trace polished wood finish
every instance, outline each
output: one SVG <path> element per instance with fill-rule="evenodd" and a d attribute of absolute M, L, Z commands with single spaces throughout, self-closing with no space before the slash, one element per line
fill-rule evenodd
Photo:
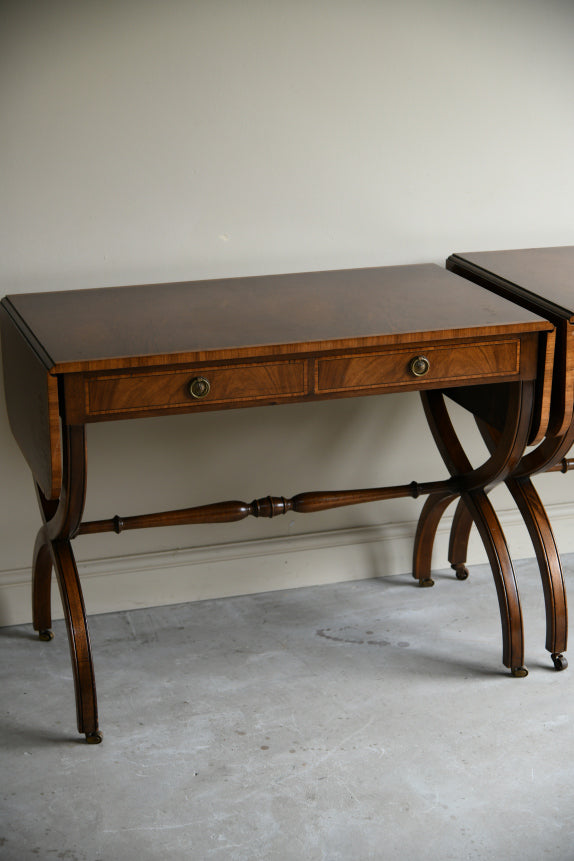
<path fill-rule="evenodd" d="M 557 436 L 566 432 L 570 424 L 574 406 L 574 306 L 572 286 L 574 267 L 574 246 L 568 247 L 523 249 L 491 252 L 475 252 L 451 255 L 446 262 L 447 269 L 525 308 L 543 316 L 554 324 L 556 331 L 556 349 L 554 361 L 554 374 L 551 398 L 550 434 Z"/>
<path fill-rule="evenodd" d="M 551 332 L 541 334 L 538 353 L 538 368 L 535 384 L 536 388 L 534 410 L 529 435 L 529 446 L 534 446 L 543 440 L 549 429 L 551 406 L 552 381 L 555 352 L 555 329 Z M 499 398 L 497 386 L 483 385 L 479 391 L 465 387 L 448 389 L 448 397 L 468 409 L 472 409 L 473 413 L 487 421 L 495 428 L 501 429 L 505 419 L 505 403 Z"/>
<path fill-rule="evenodd" d="M 409 497 L 415 498 L 447 488 L 453 493 L 453 488 L 449 481 L 430 482 L 419 484 L 414 481 L 407 485 L 337 491 L 316 491 L 300 493 L 291 498 L 266 496 L 248 503 L 234 500 L 190 508 L 128 517 L 115 516 L 109 520 L 89 521 L 81 524 L 78 534 L 93 534 L 113 531 L 119 533 L 125 530 L 172 525 L 184 525 L 208 523 L 237 522 L 249 516 L 271 518 L 293 511 L 299 513 L 314 513 L 357 504 Z"/>
<path fill-rule="evenodd" d="M 547 368 L 554 327 L 538 316 L 436 266 L 422 265 L 157 285 L 17 295 L 2 299 L 2 343 L 10 423 L 34 475 L 43 522 L 36 540 L 33 565 L 33 624 L 42 639 L 50 639 L 50 584 L 52 568 L 56 571 L 66 618 L 75 683 L 78 727 L 90 742 L 99 742 L 95 680 L 86 615 L 71 543 L 77 535 L 164 525 L 238 521 L 248 516 L 273 517 L 291 511 L 307 513 L 371 501 L 430 494 L 423 510 L 415 552 L 415 573 L 422 585 L 430 585 L 430 541 L 438 511 L 460 494 L 478 526 L 489 555 L 499 597 L 503 627 L 503 661 L 517 675 L 523 674 L 522 622 L 511 564 L 500 527 L 486 496 L 489 488 L 509 475 L 524 451 L 534 410 L 534 386 L 542 365 Z M 85 425 L 91 422 L 377 394 L 404 391 L 422 391 L 430 426 L 451 477 L 437 481 L 339 491 L 308 491 L 291 497 L 269 496 L 248 503 L 236 500 L 171 511 L 82 522 L 86 483 Z M 473 470 L 449 421 L 440 390 L 457 392 L 467 408 L 481 416 L 485 399 L 472 396 L 487 388 L 500 416 L 500 435 L 488 460 Z"/>
<path fill-rule="evenodd" d="M 417 265 L 305 273 L 215 280 L 14 295 L 3 300 L 25 323 L 29 335 L 41 343 L 55 373 L 63 373 L 238 359 L 312 352 L 318 344 L 322 351 L 399 344 L 448 338 L 503 335 L 513 323 L 513 332 L 539 331 L 539 318 L 462 282 L 436 265 Z"/>
<path fill-rule="evenodd" d="M 428 389 L 457 387 L 462 384 L 510 381 L 517 378 L 536 378 L 539 344 L 526 329 L 512 338 L 493 334 L 490 340 L 450 338 L 442 331 L 433 342 L 427 332 L 426 338 L 410 343 L 407 349 L 396 349 L 394 336 L 392 347 L 383 349 L 386 338 L 382 338 L 379 349 L 367 348 L 357 351 L 323 349 L 317 344 L 314 351 L 299 357 L 281 361 L 257 360 L 248 363 L 245 359 L 215 364 L 211 362 L 178 365 L 100 373 L 91 371 L 66 374 L 63 378 L 67 421 L 76 424 L 102 421 L 327 399 Z M 429 372 L 419 378 L 411 369 L 411 363 L 422 355 L 429 360 Z M 197 378 L 208 382 L 208 392 L 199 398 L 192 395 L 191 386 Z M 546 333 L 540 333 L 542 350 Z"/>
<path fill-rule="evenodd" d="M 4 306 L 0 306 L 0 327 L 2 346 L 6 405 L 12 432 L 37 481 L 48 498 L 57 498 L 61 482 L 61 462 L 60 423 L 58 407 L 58 378 L 47 373 L 46 368 L 34 347 L 23 335 L 18 325 L 18 321 L 11 317 Z"/>
<path fill-rule="evenodd" d="M 534 441 L 541 444 L 523 457 L 506 482 L 527 527 L 537 558 L 543 587 L 546 609 L 546 647 L 551 653 L 556 669 L 562 669 L 568 664 L 563 654 L 567 643 L 567 609 L 566 592 L 560 558 L 551 526 L 543 504 L 531 480 L 531 476 L 553 471 L 567 471 L 571 462 L 566 457 L 574 441 L 574 247 L 520 249 L 516 250 L 454 254 L 446 261 L 448 269 L 489 290 L 545 317 L 555 325 L 556 346 L 550 399 L 546 389 L 543 396 L 549 407 L 550 415 L 545 437 L 538 433 Z M 470 519 L 461 512 L 452 525 L 450 557 L 455 568 L 465 564 Z M 491 449 L 497 444 L 497 425 L 483 416 L 478 425 L 483 437 Z"/>
<path fill-rule="evenodd" d="M 50 583 L 52 565 L 56 572 L 66 622 L 75 685 L 78 732 L 84 733 L 88 742 L 97 744 L 101 739 L 98 723 L 96 688 L 88 627 L 82 591 L 71 543 L 79 531 L 86 495 L 86 451 L 84 426 L 65 426 L 63 433 L 63 472 L 60 498 L 57 505 L 46 499 L 37 484 L 37 493 L 44 524 L 40 529 L 34 547 L 32 598 L 34 628 L 39 631 L 40 639 L 46 639 L 51 625 L 50 598 Z"/>
<path fill-rule="evenodd" d="M 547 628 L 546 649 L 552 653 L 554 660 L 558 655 L 563 659 L 562 653 L 567 647 L 567 608 L 566 593 L 559 554 L 550 525 L 540 498 L 528 474 L 524 474 L 524 464 L 520 463 L 519 468 L 510 473 L 506 479 L 506 484 L 523 518 L 533 544 L 540 571 L 545 601 Z M 476 422 L 487 446 L 492 453 L 497 449 L 499 442 L 498 433 L 480 419 Z"/>
<path fill-rule="evenodd" d="M 187 369 L 181 372 L 158 371 L 141 374 L 99 376 L 86 379 L 86 418 L 103 417 L 113 413 L 127 416 L 131 413 L 146 412 L 151 409 L 163 411 L 194 408 L 198 410 L 202 406 L 214 405 L 221 409 L 224 405 L 238 406 L 259 401 L 278 401 L 306 396 L 308 387 L 306 362 L 299 361 L 236 364 L 232 368 L 203 366 Z M 193 381 L 200 378 L 208 381 L 209 389 L 205 395 L 196 396 L 190 391 Z"/>
<path fill-rule="evenodd" d="M 503 649 L 503 663 L 516 675 L 525 675 L 522 613 L 512 564 L 502 529 L 487 495 L 488 489 L 511 474 L 523 453 L 527 443 L 534 393 L 533 382 L 513 384 L 499 393 L 506 404 L 506 422 L 496 447 L 491 450 L 491 459 L 474 471 L 453 428 L 442 393 L 437 391 L 425 392 L 421 395 L 430 429 L 443 459 L 453 477 L 466 508 L 476 525 L 486 550 L 497 589 L 502 627 Z M 444 491 L 430 496 L 423 510 L 417 531 L 413 562 L 413 576 L 418 577 L 422 585 L 429 585 L 429 561 L 437 526 L 443 513 L 458 494 Z"/>
<path fill-rule="evenodd" d="M 561 472 L 564 474 L 568 472 L 569 470 L 574 469 L 574 458 L 567 458 L 565 457 L 558 463 L 551 467 L 546 470 L 548 472 Z"/>
<path fill-rule="evenodd" d="M 488 283 L 488 289 L 494 288 L 506 297 L 512 295 L 514 299 L 538 313 L 544 308 L 545 316 L 557 316 L 574 324 L 574 297 L 572 275 L 574 271 L 574 246 L 554 247 L 456 253 L 447 258 L 449 269 L 454 270 L 459 264 L 462 268 L 474 271 L 478 276 L 482 275 Z"/>
<path fill-rule="evenodd" d="M 502 378 L 517 373 L 519 367 L 520 339 L 509 340 L 476 342 L 462 344 L 450 343 L 442 347 L 421 345 L 420 352 L 428 362 L 428 371 L 417 378 L 410 366 L 418 353 L 408 350 L 325 358 L 317 362 L 316 391 L 323 392 L 359 391 L 364 393 L 381 388 L 402 387 L 407 388 L 427 386 L 431 388 L 455 385 L 463 379 L 467 384 L 473 377 L 479 380 Z"/>

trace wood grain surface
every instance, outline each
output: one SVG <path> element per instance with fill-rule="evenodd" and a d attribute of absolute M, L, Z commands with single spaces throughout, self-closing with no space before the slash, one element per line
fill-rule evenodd
<path fill-rule="evenodd" d="M 58 373 L 198 361 L 308 352 L 319 345 L 324 349 L 389 345 L 439 337 L 460 338 L 544 329 L 541 319 L 434 265 L 419 265 L 319 272 L 230 279 L 12 295 L 3 300 L 25 322 L 30 339 L 40 343 L 49 359 L 51 372 Z"/>

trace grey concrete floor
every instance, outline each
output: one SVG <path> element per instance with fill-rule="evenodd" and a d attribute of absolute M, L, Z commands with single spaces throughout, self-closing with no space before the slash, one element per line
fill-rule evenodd
<path fill-rule="evenodd" d="M 1 861 L 123 861 L 152 859 L 326 861 L 483 859 L 511 861 L 574 860 L 573 669 L 556 673 L 544 648 L 544 609 L 536 564 L 528 560 L 517 565 L 526 628 L 529 677 L 515 680 L 502 666 L 500 624 L 493 582 L 487 566 L 475 566 L 468 581 L 459 582 L 446 570 L 435 576 L 435 589 L 418 589 L 410 577 L 402 576 L 98 616 L 90 619 L 104 743 L 86 746 L 76 734 L 71 671 L 63 622 L 54 624 L 56 640 L 41 644 L 27 626 L 2 629 L 2 813 L 0 851 Z M 564 567 L 574 570 L 574 557 L 568 557 Z"/>

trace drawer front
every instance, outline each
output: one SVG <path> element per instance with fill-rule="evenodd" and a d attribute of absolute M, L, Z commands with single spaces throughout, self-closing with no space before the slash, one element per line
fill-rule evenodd
<path fill-rule="evenodd" d="M 247 364 L 224 368 L 220 367 L 134 374 L 101 376 L 87 381 L 86 411 L 88 415 L 94 416 L 107 414 L 165 410 L 169 411 L 184 408 L 212 404 L 222 405 L 261 400 L 278 399 L 304 395 L 307 391 L 306 364 L 302 361 L 285 361 L 263 364 Z M 193 381 L 195 397 L 191 390 Z"/>
<path fill-rule="evenodd" d="M 413 348 L 409 350 L 328 358 L 317 361 L 315 386 L 317 393 L 342 392 L 350 390 L 367 392 L 371 389 L 380 389 L 386 387 L 438 387 L 442 384 L 455 384 L 459 381 L 486 380 L 518 373 L 520 365 L 520 340 L 516 340 L 476 343 L 464 345 Z M 428 363 L 420 362 L 412 367 L 412 362 L 420 357 L 424 357 Z"/>

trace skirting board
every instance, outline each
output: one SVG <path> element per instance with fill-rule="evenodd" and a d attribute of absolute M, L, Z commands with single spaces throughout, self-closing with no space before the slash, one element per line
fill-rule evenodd
<path fill-rule="evenodd" d="M 404 523 L 397 523 L 193 548 L 93 560 L 78 564 L 88 615 L 291 588 L 410 573 L 416 521 Z M 30 569 L 0 570 L 0 627 L 31 622 Z M 516 509 L 498 512 L 513 559 L 528 558 L 534 555 L 524 524 Z M 574 503 L 546 506 L 558 546 L 562 554 L 574 553 Z M 448 569 L 447 553 L 451 518 L 445 517 L 437 534 L 433 556 L 433 570 Z M 487 561 L 480 539 L 473 528 L 469 549 L 468 564 L 481 564 Z M 57 587 L 53 584 L 53 618 L 63 618 Z"/>

